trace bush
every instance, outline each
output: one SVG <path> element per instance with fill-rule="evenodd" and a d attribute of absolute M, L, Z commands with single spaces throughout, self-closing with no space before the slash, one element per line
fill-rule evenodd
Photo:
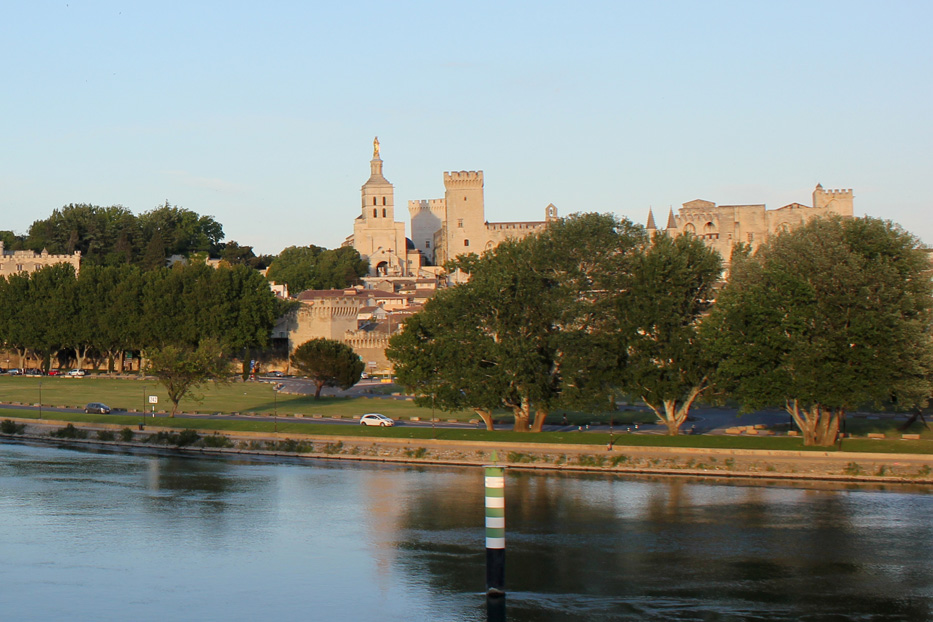
<path fill-rule="evenodd" d="M 187 446 L 195 443 L 201 438 L 195 429 L 185 429 L 174 438 L 174 444 L 180 447 L 183 446 Z"/>
<path fill-rule="evenodd" d="M 114 441 L 116 437 L 115 432 L 108 430 L 102 430 L 97 432 L 97 440 L 104 441 Z"/>
<path fill-rule="evenodd" d="M 50 432 L 51 437 L 70 439 L 86 439 L 88 435 L 86 430 L 76 428 L 74 425 L 69 423 L 63 428 Z"/>
<path fill-rule="evenodd" d="M 126 427 L 120 430 L 120 440 L 124 442 L 129 442 L 133 440 L 134 436 L 134 432 L 130 428 Z"/>
<path fill-rule="evenodd" d="M 427 448 L 421 447 L 414 450 L 410 449 L 406 449 L 404 453 L 407 457 L 417 459 L 421 459 L 425 457 L 427 453 Z"/>
<path fill-rule="evenodd" d="M 290 453 L 309 453 L 313 452 L 313 444 L 303 441 L 298 441 L 291 439 L 287 439 L 274 444 L 275 450 Z"/>
<path fill-rule="evenodd" d="M 198 441 L 200 437 L 196 431 L 192 429 L 186 429 L 179 433 L 173 433 L 161 431 L 156 434 L 150 435 L 145 442 L 163 445 L 173 445 L 177 447 L 181 447 L 190 445 Z"/>
<path fill-rule="evenodd" d="M 0 422 L 0 433 L 9 435 L 22 434 L 25 432 L 26 424 L 19 424 L 9 419 L 7 419 Z"/>
<path fill-rule="evenodd" d="M 233 447 L 234 443 L 227 437 L 216 432 L 212 434 L 204 437 L 203 436 L 202 443 L 205 447 L 220 448 L 226 448 Z"/>

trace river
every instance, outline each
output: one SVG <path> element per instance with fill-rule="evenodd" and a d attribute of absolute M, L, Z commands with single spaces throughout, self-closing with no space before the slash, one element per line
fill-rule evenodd
<path fill-rule="evenodd" d="M 402 467 L 325 461 L 284 463 L 86 451 L 7 442 L 0 447 L 0 617 L 5 620 L 279 620 L 486 621 L 484 586 L 483 478 L 480 469 Z M 511 622 L 581 620 L 933 620 L 933 496 L 917 490 L 747 484 L 511 472 L 506 480 L 507 618 Z"/>

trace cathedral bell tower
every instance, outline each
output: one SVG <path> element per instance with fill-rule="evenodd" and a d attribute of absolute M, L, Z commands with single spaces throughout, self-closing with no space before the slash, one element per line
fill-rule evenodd
<path fill-rule="evenodd" d="M 373 158 L 371 162 L 371 176 L 361 188 L 362 202 L 362 216 L 364 220 L 389 223 L 394 223 L 394 189 L 392 185 L 383 175 L 383 162 L 380 157 L 380 146 L 377 136 L 373 142 Z"/>

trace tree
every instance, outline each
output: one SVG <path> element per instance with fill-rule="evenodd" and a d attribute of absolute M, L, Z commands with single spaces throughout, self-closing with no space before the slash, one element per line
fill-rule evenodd
<path fill-rule="evenodd" d="M 306 342 L 297 347 L 291 356 L 291 363 L 312 380 L 316 387 L 314 399 L 319 399 L 321 390 L 324 386 L 348 389 L 359 381 L 365 366 L 359 356 L 348 346 L 338 341 L 322 338 L 318 338 Z"/>
<path fill-rule="evenodd" d="M 367 261 L 361 259 L 359 253 L 351 247 L 343 247 L 331 250 L 312 245 L 307 247 L 290 247 L 285 249 L 272 261 L 267 273 L 267 278 L 272 281 L 288 284 L 289 291 L 296 293 L 310 289 L 341 289 L 357 282 L 360 278 L 368 273 L 369 266 Z"/>
<path fill-rule="evenodd" d="M 225 381 L 229 365 L 218 343 L 213 340 L 205 340 L 196 348 L 171 345 L 149 351 L 148 372 L 157 378 L 164 387 L 173 406 L 171 418 L 177 413 L 179 402 L 187 396 L 191 396 L 201 386 L 209 381 Z"/>
<path fill-rule="evenodd" d="M 608 403 L 609 371 L 616 367 L 613 356 L 593 357 L 605 317 L 605 300 L 611 293 L 609 285 L 622 257 L 634 247 L 642 232 L 638 227 L 607 215 L 586 214 L 551 223 L 544 233 L 518 241 L 508 240 L 480 257 L 471 256 L 449 267 L 471 272 L 469 281 L 438 293 L 421 312 L 407 322 L 402 333 L 392 339 L 387 355 L 394 362 L 397 376 L 408 387 L 445 409 L 469 407 L 477 411 L 491 428 L 491 411 L 499 407 L 513 411 L 516 431 L 540 431 L 548 412 L 558 404 L 597 404 L 603 410 Z"/>
<path fill-rule="evenodd" d="M 622 278 L 614 298 L 614 317 L 618 322 L 620 345 L 626 353 L 624 364 L 618 369 L 620 386 L 625 393 L 639 396 L 667 427 L 670 435 L 677 435 L 695 400 L 710 388 L 715 364 L 699 334 L 699 322 L 708 309 L 714 294 L 713 289 L 721 274 L 722 262 L 718 254 L 693 235 L 671 237 L 662 233 L 656 235 L 637 252 L 629 255 L 629 268 L 621 272 Z"/>
<path fill-rule="evenodd" d="M 834 218 L 816 219 L 798 229 L 775 236 L 753 254 L 734 254 L 730 280 L 719 296 L 710 318 L 704 324 L 715 354 L 721 358 L 719 373 L 724 384 L 746 409 L 782 404 L 803 433 L 805 445 L 833 445 L 846 412 L 857 406 L 896 399 L 897 405 L 905 408 L 924 403 L 929 395 L 933 355 L 931 344 L 931 283 L 928 260 L 917 239 L 892 223 L 871 218 L 849 219 Z"/>

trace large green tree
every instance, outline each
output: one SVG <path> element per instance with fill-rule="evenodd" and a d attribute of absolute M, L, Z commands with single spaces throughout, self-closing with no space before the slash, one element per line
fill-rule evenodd
<path fill-rule="evenodd" d="M 363 362 L 353 349 L 338 341 L 322 338 L 318 338 L 306 342 L 297 347 L 291 356 L 291 364 L 310 378 L 316 387 L 314 399 L 318 400 L 324 386 L 348 389 L 359 381 L 365 366 Z"/>
<path fill-rule="evenodd" d="M 618 367 L 620 388 L 627 394 L 639 396 L 668 428 L 669 435 L 677 435 L 695 400 L 711 387 L 716 364 L 699 333 L 699 323 L 714 297 L 714 287 L 721 275 L 722 263 L 720 256 L 693 235 L 672 237 L 661 233 L 646 242 L 642 248 L 628 256 L 628 269 L 622 271 L 613 299 L 614 307 L 611 317 L 617 321 L 618 347 L 626 353 L 624 363 Z"/>
<path fill-rule="evenodd" d="M 360 258 L 359 253 L 351 247 L 342 247 L 331 250 L 312 245 L 305 247 L 290 247 L 285 249 L 271 262 L 267 274 L 268 280 L 287 284 L 290 292 L 294 294 L 310 289 L 340 289 L 359 282 L 360 277 L 365 276 L 369 268 L 368 262 Z"/>
<path fill-rule="evenodd" d="M 734 254 L 729 284 L 721 291 L 711 316 L 703 325 L 721 362 L 719 372 L 723 383 L 746 408 L 782 405 L 803 433 L 805 444 L 826 446 L 834 443 L 846 413 L 855 407 L 894 399 L 903 407 L 925 402 L 930 393 L 930 376 L 933 363 L 931 344 L 931 284 L 928 259 L 917 239 L 890 222 L 869 218 L 845 219 L 834 217 L 814 220 L 800 228 L 774 236 L 753 254 Z"/>
<path fill-rule="evenodd" d="M 514 413 L 515 431 L 539 431 L 551 409 L 560 404 L 599 404 L 600 409 L 607 408 L 611 376 L 618 362 L 610 348 L 602 347 L 600 356 L 594 356 L 601 339 L 614 272 L 622 267 L 621 259 L 636 246 L 642 230 L 626 221 L 619 222 L 610 216 L 587 214 L 552 223 L 544 233 L 517 241 L 507 241 L 480 257 L 468 257 L 450 267 L 470 271 L 469 281 L 440 293 L 393 338 L 388 354 L 401 382 L 428 400 L 445 409 L 469 407 L 477 411 L 491 428 L 491 410 L 502 407 Z"/>

